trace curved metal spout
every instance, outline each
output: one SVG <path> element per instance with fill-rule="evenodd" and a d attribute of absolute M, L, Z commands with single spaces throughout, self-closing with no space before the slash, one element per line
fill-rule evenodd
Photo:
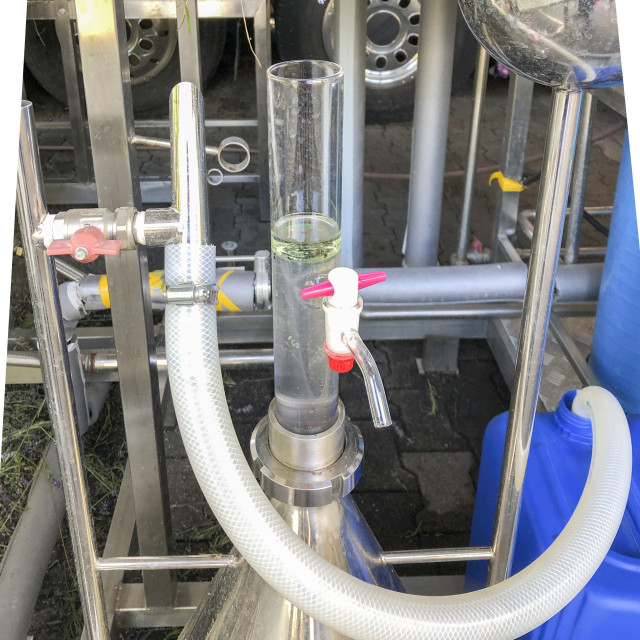
<path fill-rule="evenodd" d="M 390 426 L 392 422 L 384 388 L 375 360 L 361 338 L 357 331 L 353 330 L 342 334 L 342 341 L 352 354 L 361 371 L 363 376 L 374 424 L 377 428 Z"/>

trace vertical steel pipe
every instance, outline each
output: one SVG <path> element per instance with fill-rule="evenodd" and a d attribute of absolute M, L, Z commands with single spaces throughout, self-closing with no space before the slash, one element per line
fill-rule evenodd
<path fill-rule="evenodd" d="M 567 228 L 565 244 L 566 249 L 564 260 L 565 264 L 573 264 L 578 261 L 582 221 L 584 209 L 592 134 L 596 111 L 597 101 L 592 92 L 585 92 L 583 100 L 583 104 L 576 144 L 576 149 L 570 196 L 570 208 L 567 218 Z"/>
<path fill-rule="evenodd" d="M 422 4 L 414 118 L 406 241 L 405 263 L 407 267 L 433 266 L 437 264 L 448 124 L 453 65 L 457 11 L 457 3 L 450 0 L 425 0 Z"/>
<path fill-rule="evenodd" d="M 515 381 L 512 392 L 498 502 L 492 542 L 493 558 L 489 565 L 488 584 L 494 584 L 507 578 L 510 570 L 517 522 L 538 396 L 550 313 L 561 240 L 582 98 L 581 92 L 554 89 L 548 136 L 546 143 L 542 178 L 526 287 L 516 363 Z"/>
<path fill-rule="evenodd" d="M 482 114 L 485 98 L 490 55 L 479 43 L 476 65 L 474 92 L 474 100 L 466 168 L 464 191 L 458 246 L 454 264 L 467 264 L 466 255 L 467 251 L 470 219 L 478 151 Z"/>
<path fill-rule="evenodd" d="M 87 490 L 78 438 L 77 414 L 75 409 L 69 360 L 57 289 L 56 273 L 53 259 L 37 249 L 31 238 L 46 213 L 42 177 L 38 157 L 33 110 L 31 102 L 23 102 L 21 110 L 17 199 L 18 218 L 22 235 L 33 308 L 34 320 L 39 342 L 42 371 L 52 425 L 54 429 L 61 470 L 82 605 L 89 640 L 106 640 L 108 636 L 101 582 L 96 566 L 96 549 Z"/>
<path fill-rule="evenodd" d="M 361 0 L 336 0 L 336 60 L 344 70 L 343 152 L 342 181 L 341 265 L 346 267 L 357 268 L 362 266 L 363 209 L 364 169 L 365 111 L 366 27 L 366 3 Z"/>
<path fill-rule="evenodd" d="M 182 243 L 203 245 L 210 244 L 210 232 L 208 228 L 207 215 L 208 211 L 207 196 L 204 113 L 203 98 L 197 87 L 189 82 L 181 82 L 173 88 L 170 96 L 171 154 L 173 205 L 180 215 L 183 222 Z"/>

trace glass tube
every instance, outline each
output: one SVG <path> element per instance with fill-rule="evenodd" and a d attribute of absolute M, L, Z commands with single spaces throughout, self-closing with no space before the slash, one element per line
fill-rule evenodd
<path fill-rule="evenodd" d="M 323 346 L 325 337 L 324 318 L 320 299 L 301 300 L 300 289 L 325 280 L 330 270 L 339 266 L 340 245 L 343 73 L 339 65 L 321 61 L 293 61 L 274 65 L 268 71 L 269 158 L 270 162 L 271 232 L 273 276 L 274 357 L 276 416 L 282 426 L 297 433 L 314 434 L 329 428 L 337 417 L 338 375 L 329 369 Z"/>

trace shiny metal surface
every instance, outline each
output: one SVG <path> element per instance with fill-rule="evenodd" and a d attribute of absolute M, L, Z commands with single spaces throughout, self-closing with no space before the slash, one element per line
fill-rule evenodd
<path fill-rule="evenodd" d="M 456 254 L 452 264 L 466 264 L 469 239 L 469 228 L 471 213 L 471 208 L 477 163 L 478 149 L 482 119 L 482 114 L 486 91 L 489 62 L 490 57 L 487 51 L 479 44 L 476 64 L 474 90 L 474 100 L 465 173 L 465 179 L 458 245 Z"/>
<path fill-rule="evenodd" d="M 181 640 L 348 640 L 344 637 L 321 625 L 285 600 L 263 581 L 246 562 L 236 567 L 229 567 L 218 572 L 211 585 L 210 594 L 202 603 L 180 636 Z M 380 559 L 381 549 L 351 497 L 347 496 L 320 507 L 310 508 L 294 507 L 274 501 L 277 510 L 293 530 L 319 554 L 337 566 L 366 582 L 398 591 L 404 590 L 394 570 Z"/>
<path fill-rule="evenodd" d="M 105 557 L 97 559 L 97 567 L 102 571 L 156 570 L 179 569 L 217 569 L 241 562 L 239 558 L 231 555 L 220 555 L 204 554 L 200 555 L 170 556 L 139 556 Z"/>
<path fill-rule="evenodd" d="M 269 426 L 268 433 L 269 447 L 274 457 L 283 464 L 296 470 L 311 471 L 325 468 L 337 461 L 345 448 L 345 413 L 344 406 L 340 401 L 335 423 L 323 432 L 311 435 L 306 435 L 293 432 L 285 428 L 278 422 L 275 409 L 275 400 L 271 401 L 268 412 Z"/>
<path fill-rule="evenodd" d="M 78 429 L 68 353 L 57 293 L 56 275 L 53 259 L 37 249 L 30 240 L 38 224 L 47 213 L 44 200 L 42 176 L 39 162 L 32 104 L 24 101 L 21 108 L 17 200 L 18 218 L 24 243 L 24 251 L 31 294 L 35 326 L 42 351 L 41 360 L 50 417 L 55 434 L 62 476 L 79 587 L 89 640 L 108 640 L 101 581 L 95 565 L 96 548 L 87 489 L 78 438 Z"/>
<path fill-rule="evenodd" d="M 405 258 L 404 262 L 407 267 L 431 266 L 437 264 L 444 177 L 446 145 L 450 103 L 457 11 L 456 3 L 449 0 L 425 0 L 421 3 L 420 32 L 414 116 Z"/>
<path fill-rule="evenodd" d="M 366 390 L 374 426 L 378 428 L 390 426 L 392 423 L 386 395 L 382 381 L 376 362 L 357 331 L 353 330 L 348 333 L 343 333 L 341 337 L 343 343 L 350 351 L 362 374 Z"/>
<path fill-rule="evenodd" d="M 250 454 L 254 473 L 265 493 L 279 501 L 299 507 L 317 507 L 329 504 L 337 497 L 343 497 L 350 493 L 357 483 L 361 475 L 364 446 L 362 436 L 358 428 L 348 421 L 344 421 L 344 448 L 339 458 L 327 466 L 310 470 L 293 469 L 279 461 L 271 451 L 269 440 L 269 416 L 265 416 L 257 425 L 252 435 L 250 443 Z"/>
<path fill-rule="evenodd" d="M 557 89 L 554 92 L 536 219 L 531 257 L 529 267 L 517 356 L 515 380 L 511 398 L 498 502 L 494 526 L 492 546 L 494 555 L 489 564 L 488 584 L 494 584 L 507 578 L 511 565 L 515 532 L 539 391 L 548 325 L 559 253 L 582 98 L 582 93 Z"/>
<path fill-rule="evenodd" d="M 526 146 L 531 112 L 534 82 L 516 74 L 511 74 L 509 81 L 509 88 L 506 119 L 500 165 L 503 176 L 518 183 L 522 182 Z M 498 262 L 504 259 L 501 253 L 501 238 L 515 233 L 519 209 L 520 193 L 516 191 L 512 192 L 505 192 L 498 190 L 491 246 L 492 250 L 492 262 Z"/>
<path fill-rule="evenodd" d="M 341 241 L 341 266 L 355 268 L 362 266 L 365 123 L 365 75 L 367 51 L 367 12 L 372 10 L 372 2 L 367 3 L 350 0 L 336 0 L 326 10 L 324 18 L 325 25 L 333 7 L 335 11 L 335 55 L 328 49 L 329 59 L 334 60 L 342 67 L 344 73 L 343 96 L 342 192 Z"/>
<path fill-rule="evenodd" d="M 615 1 L 573 0 L 459 0 L 461 11 L 475 37 L 488 49 L 492 56 L 521 75 L 543 84 L 571 89 L 605 87 L 620 83 L 622 74 Z"/>
<path fill-rule="evenodd" d="M 395 551 L 384 551 L 381 555 L 381 559 L 384 563 L 396 565 L 454 562 L 463 562 L 481 560 L 489 560 L 492 556 L 492 551 L 490 547 L 471 547 L 469 548 L 453 548 Z"/>
<path fill-rule="evenodd" d="M 589 167 L 589 160 L 593 127 L 596 113 L 597 99 L 592 92 L 585 92 L 576 145 L 576 150 L 570 195 L 570 212 L 567 212 L 564 264 L 573 264 L 578 261 L 580 250 L 580 239 Z"/>
<path fill-rule="evenodd" d="M 56 272 L 71 281 L 79 281 L 87 274 L 74 266 L 59 258 L 54 258 Z"/>
<path fill-rule="evenodd" d="M 207 221 L 208 211 L 205 148 L 204 115 L 204 107 L 202 95 L 196 86 L 188 82 L 181 82 L 173 88 L 170 97 L 171 143 L 171 164 L 173 195 L 173 206 L 182 217 L 182 244 L 205 245 L 210 244 L 210 232 Z"/>
<path fill-rule="evenodd" d="M 155 345 L 149 289 L 149 275 L 145 248 L 138 246 L 136 250 L 120 252 L 118 256 L 107 256 L 105 260 L 117 357 L 120 367 L 119 376 L 128 452 L 130 462 L 139 552 L 144 555 L 167 555 L 169 546 L 170 522 L 164 459 L 164 445 L 158 375 L 155 363 Z M 94 167 L 99 206 L 114 211 L 120 207 L 141 208 L 136 158 L 130 140 L 134 132 L 123 0 L 76 0 L 75 5 Z M 142 572 L 147 606 L 160 606 L 171 603 L 174 589 L 169 571 Z"/>

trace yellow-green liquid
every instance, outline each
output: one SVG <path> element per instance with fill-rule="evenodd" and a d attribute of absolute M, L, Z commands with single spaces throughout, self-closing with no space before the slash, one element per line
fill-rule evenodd
<path fill-rule="evenodd" d="M 337 374 L 329 369 L 323 346 L 325 338 L 324 314 L 321 299 L 302 300 L 300 289 L 326 280 L 330 270 L 339 266 L 340 232 L 337 223 L 330 218 L 316 214 L 296 214 L 281 218 L 272 230 L 274 338 L 274 359 L 276 416 L 284 427 L 298 433 L 311 434 L 321 432 L 333 424 L 337 412 L 338 390 Z"/>
<path fill-rule="evenodd" d="M 272 230 L 272 250 L 275 256 L 288 260 L 298 262 L 317 262 L 329 260 L 339 253 L 341 238 L 339 227 L 335 220 L 326 216 L 312 213 L 308 214 L 294 214 L 285 216 L 278 220 Z"/>

